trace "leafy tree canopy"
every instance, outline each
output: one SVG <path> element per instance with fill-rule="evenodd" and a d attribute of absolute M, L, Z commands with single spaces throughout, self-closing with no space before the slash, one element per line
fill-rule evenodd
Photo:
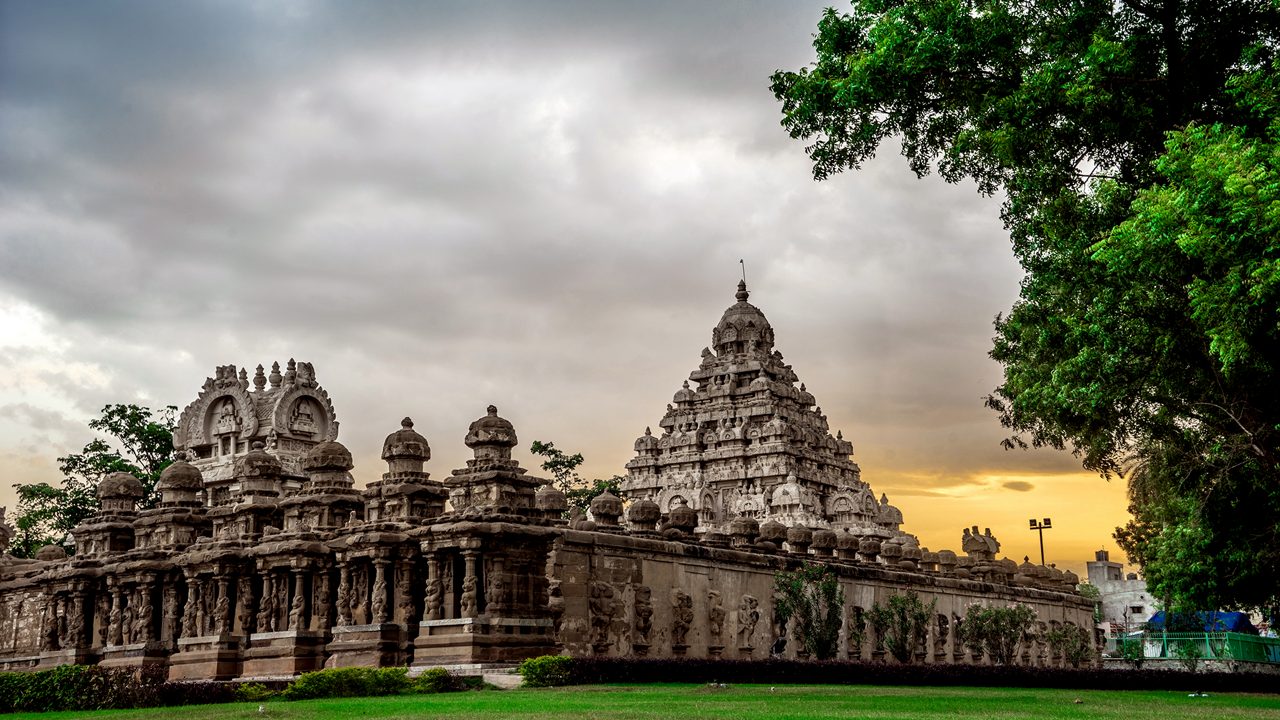
<path fill-rule="evenodd" d="M 591 499 L 607 491 L 615 495 L 620 495 L 622 477 L 615 475 L 608 479 L 597 479 L 587 480 L 580 477 L 575 470 L 585 461 L 581 453 L 569 454 L 555 447 L 553 442 L 543 442 L 535 440 L 529 449 L 532 454 L 545 458 L 541 465 L 542 469 L 551 473 L 556 487 L 565 493 L 570 508 L 578 508 L 585 513 L 588 509 Z"/>
<path fill-rule="evenodd" d="M 996 318 L 993 357 L 1004 365 L 1004 381 L 987 400 L 1013 434 L 1006 445 L 1069 448 L 1103 476 L 1140 467 L 1139 483 L 1130 482 L 1134 521 L 1117 533 L 1123 548 L 1142 565 L 1155 594 L 1200 607 L 1280 604 L 1280 397 L 1275 366 L 1280 360 L 1280 258 L 1276 58 L 1280 11 L 1272 0 L 1102 0 L 1029 2 L 949 0 L 854 0 L 851 12 L 827 11 L 819 23 L 814 66 L 772 76 L 791 136 L 807 139 L 816 179 L 858 166 L 894 137 L 917 175 L 937 170 L 948 181 L 974 180 L 982 193 L 1003 195 L 1002 215 L 1025 273 L 1019 299 L 1007 316 Z"/>
<path fill-rule="evenodd" d="M 47 544 L 64 545 L 71 530 L 97 510 L 96 486 L 107 474 L 126 471 L 139 478 L 147 493 L 139 504 L 145 508 L 152 507 L 158 499 L 155 487 L 161 473 L 172 461 L 173 448 L 172 439 L 177 408 L 170 405 L 157 412 L 142 406 L 127 404 L 115 404 L 104 407 L 100 416 L 89 422 L 89 428 L 102 435 L 86 444 L 81 452 L 57 458 L 63 478 L 59 486 L 42 483 L 14 485 L 18 497 L 12 553 L 19 557 L 33 557 L 37 550 Z"/>

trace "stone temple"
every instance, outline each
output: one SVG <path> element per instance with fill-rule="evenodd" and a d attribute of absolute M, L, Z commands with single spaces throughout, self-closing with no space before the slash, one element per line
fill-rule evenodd
<path fill-rule="evenodd" d="M 171 679 L 277 679 L 324 667 L 488 665 L 544 654 L 730 658 L 803 657 L 793 631 L 775 615 L 774 576 L 807 562 L 826 565 L 838 575 L 845 595 L 839 657 L 884 660 L 885 646 L 866 619 L 869 609 L 909 589 L 937 603 L 916 662 L 980 663 L 988 660 L 958 639 L 957 629 L 969 605 L 1026 603 L 1037 612 L 1036 630 L 1020 648 L 1019 663 L 1061 665 L 1044 636 L 1060 624 L 1092 627 L 1092 602 L 1076 593 L 1073 573 L 997 558 L 1000 546 L 989 530 L 963 529 L 961 552 L 928 550 L 899 528 L 903 516 L 861 480 L 850 443 L 832 433 L 814 399 L 774 348 L 773 328 L 748 299 L 745 283 L 715 329 L 701 362 L 659 422 L 660 435 L 647 431 L 636 443 L 622 498 L 606 493 L 592 500 L 589 518 L 569 511 L 564 494 L 514 461 L 517 431 L 492 405 L 460 435 L 474 458 L 436 479 L 426 469 L 431 446 L 406 417 L 382 444 L 386 473 L 364 488 L 354 487 L 351 453 L 337 439 L 338 417 L 311 364 L 290 361 L 285 372 L 220 367 L 181 416 L 175 438 L 177 459 L 160 477 L 158 505 L 140 510 L 144 486 L 128 473 L 108 474 L 98 485 L 99 511 L 74 530 L 75 553 L 50 545 L 30 561 L 4 554 L 12 533 L 0 508 L 0 669 L 35 669 L 70 663 L 163 668 Z"/>

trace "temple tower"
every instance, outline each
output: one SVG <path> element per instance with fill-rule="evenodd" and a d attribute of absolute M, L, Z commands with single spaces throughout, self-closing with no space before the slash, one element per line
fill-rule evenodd
<path fill-rule="evenodd" d="M 621 486 L 627 498 L 654 500 L 664 515 L 685 502 L 699 514 L 699 528 L 725 531 L 730 521 L 741 516 L 815 528 L 845 528 L 864 534 L 897 536 L 902 514 L 885 499 L 877 501 L 851 458 L 852 446 L 839 432 L 834 437 L 816 401 L 775 346 L 774 330 L 764 314 L 750 302 L 746 282 L 740 281 L 732 304 L 712 331 L 712 347 L 702 349 L 702 361 L 676 393 L 658 425 L 663 433 L 655 436 L 650 428 L 635 443 L 636 456 L 627 464 L 628 476 Z"/>

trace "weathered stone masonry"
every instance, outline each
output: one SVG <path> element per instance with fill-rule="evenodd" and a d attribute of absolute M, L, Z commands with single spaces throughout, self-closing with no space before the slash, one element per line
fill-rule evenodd
<path fill-rule="evenodd" d="M 407 418 L 382 446 L 388 472 L 364 489 L 354 488 L 351 453 L 337 441 L 337 417 L 310 364 L 289 362 L 286 372 L 221 367 L 179 419 L 179 459 L 162 474 L 158 507 L 137 511 L 142 485 L 127 473 L 108 476 L 99 486 L 100 511 L 75 530 L 76 553 L 45 547 L 34 561 L 0 555 L 0 669 L 33 669 L 65 663 L 98 663 L 116 667 L 163 666 L 174 679 L 280 678 L 323 667 L 503 663 L 541 654 L 733 658 L 796 657 L 799 644 L 774 616 L 773 575 L 807 561 L 827 564 L 838 572 L 847 598 L 841 657 L 877 659 L 886 655 L 865 618 L 872 605 L 908 588 L 938 603 L 918 660 L 932 663 L 983 662 L 955 636 L 968 605 L 1026 603 L 1037 611 L 1039 624 L 1019 655 L 1024 664 L 1059 665 L 1043 636 L 1058 623 L 1091 627 L 1092 604 L 1074 591 L 1074 574 L 995 557 L 1000 545 L 988 531 L 964 530 L 962 554 L 929 551 L 900 529 L 901 513 L 862 482 L 847 440 L 830 434 L 820 410 L 773 346 L 773 331 L 741 287 L 691 378 L 699 387 L 680 389 L 660 424 L 664 433 L 639 438 L 623 500 L 608 493 L 592 500 L 590 518 L 567 514 L 565 496 L 510 458 L 517 433 L 494 407 L 470 426 L 464 441 L 475 457 L 440 481 L 424 470 L 431 448 Z M 0 515 L 0 544 L 12 534 Z"/>

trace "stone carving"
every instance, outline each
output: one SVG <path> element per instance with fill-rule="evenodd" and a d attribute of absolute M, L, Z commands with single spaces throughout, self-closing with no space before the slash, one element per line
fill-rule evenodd
<path fill-rule="evenodd" d="M 721 595 L 717 590 L 710 590 L 708 593 L 708 620 L 709 634 L 718 642 L 723 632 L 723 625 L 727 613 L 724 608 Z"/>
<path fill-rule="evenodd" d="M 269 633 L 275 631 L 275 620 L 276 608 L 275 604 L 276 594 L 271 575 L 264 575 L 262 595 L 256 620 L 257 633 Z"/>
<path fill-rule="evenodd" d="M 673 589 L 671 597 L 672 612 L 671 636 L 673 649 L 687 647 L 687 635 L 694 621 L 693 600 L 691 596 L 679 589 Z"/>
<path fill-rule="evenodd" d="M 436 620 L 440 619 L 442 608 L 442 594 L 441 585 L 438 577 L 433 572 L 428 579 L 424 601 L 424 614 L 426 619 L 431 620 Z M 432 569 L 433 571 L 435 566 L 433 561 Z"/>
<path fill-rule="evenodd" d="M 951 623 L 953 639 L 952 648 L 952 654 L 954 662 L 962 662 L 965 654 L 965 646 L 962 640 L 962 626 L 963 618 L 958 614 L 952 612 L 951 619 Z"/>
<path fill-rule="evenodd" d="M 319 630 L 324 630 L 329 628 L 331 607 L 330 596 L 330 577 L 328 572 L 322 572 L 314 579 L 312 629 Z"/>
<path fill-rule="evenodd" d="M 847 623 L 847 637 L 849 658 L 853 660 L 861 660 L 863 655 L 863 644 L 866 636 L 867 626 L 867 620 L 865 611 L 861 606 L 851 605 L 849 611 L 849 617 Z"/>
<path fill-rule="evenodd" d="M 177 587 L 171 584 L 164 589 L 163 598 L 161 640 L 172 642 L 178 638 L 178 631 L 179 613 Z"/>
<path fill-rule="evenodd" d="M 462 617 L 474 617 L 477 615 L 478 591 L 476 578 L 474 574 L 469 573 L 464 577 L 460 601 Z"/>
<path fill-rule="evenodd" d="M 147 599 L 147 594 L 139 589 L 136 594 L 136 608 L 133 621 L 132 638 L 132 643 L 145 643 L 151 641 L 151 622 L 152 608 Z"/>
<path fill-rule="evenodd" d="M 936 615 L 935 630 L 933 642 L 933 648 L 935 657 L 939 659 L 945 658 L 946 652 L 945 646 L 947 641 L 949 621 L 947 615 L 940 613 Z"/>
<path fill-rule="evenodd" d="M 397 609 L 400 622 L 410 625 L 415 619 L 415 607 L 412 592 L 412 581 L 410 568 L 407 564 L 400 568 L 395 590 L 397 601 Z"/>
<path fill-rule="evenodd" d="M 753 636 L 760 617 L 759 602 L 757 598 L 745 593 L 740 600 L 738 611 L 738 641 L 739 647 L 750 651 Z"/>
<path fill-rule="evenodd" d="M 245 635 L 252 634 L 254 630 L 254 602 L 252 580 L 250 576 L 246 575 L 240 578 L 237 591 L 237 621 L 239 625 L 239 632 Z M 261 365 L 258 370 L 261 371 Z"/>
<path fill-rule="evenodd" d="M 67 620 L 67 642 L 71 647 L 78 648 L 84 647 L 86 643 L 83 598 L 78 595 L 70 601 L 69 616 Z"/>
<path fill-rule="evenodd" d="M 379 624 L 387 622 L 387 599 L 388 587 L 385 578 L 383 567 L 379 564 L 375 577 L 372 594 L 372 604 L 373 622 Z M 473 596 L 472 603 L 476 602 Z"/>
<path fill-rule="evenodd" d="M 613 601 L 615 592 L 609 584 L 602 582 L 591 582 L 590 587 L 590 603 L 591 642 L 598 652 L 604 652 L 610 643 L 609 632 L 613 624 L 615 607 Z"/>
<path fill-rule="evenodd" d="M 345 565 L 340 569 L 339 583 L 337 592 L 338 626 L 348 626 L 352 624 L 352 608 L 353 600 L 349 569 Z"/>
<path fill-rule="evenodd" d="M 98 595 L 95 621 L 97 624 L 97 645 L 101 647 L 108 643 L 111 607 L 109 594 L 101 591 Z"/>
<path fill-rule="evenodd" d="M 124 606 L 120 614 L 119 629 L 119 644 L 131 644 L 135 642 L 134 635 L 134 631 L 135 627 L 134 623 L 136 611 L 132 603 Z"/>
<path fill-rule="evenodd" d="M 651 602 L 652 590 L 647 586 L 641 585 L 636 587 L 634 599 L 634 613 L 635 617 L 632 643 L 638 654 L 645 654 L 650 644 L 650 638 L 652 627 L 652 620 L 653 610 Z"/>
<path fill-rule="evenodd" d="M 978 526 L 974 525 L 971 529 L 964 529 L 962 537 L 962 550 L 976 560 L 982 560 L 989 561 L 994 559 L 995 555 L 999 552 L 1001 545 L 991 533 L 990 528 L 986 528 L 984 534 L 979 534 Z"/>
<path fill-rule="evenodd" d="M 301 592 L 295 592 L 294 598 L 290 607 L 289 618 L 289 628 L 296 631 L 301 629 L 304 617 L 305 605 L 305 595 Z"/>
<path fill-rule="evenodd" d="M 213 635 L 221 635 L 226 633 L 228 624 L 230 620 L 230 602 L 225 590 L 220 595 L 214 607 L 213 616 Z"/>

